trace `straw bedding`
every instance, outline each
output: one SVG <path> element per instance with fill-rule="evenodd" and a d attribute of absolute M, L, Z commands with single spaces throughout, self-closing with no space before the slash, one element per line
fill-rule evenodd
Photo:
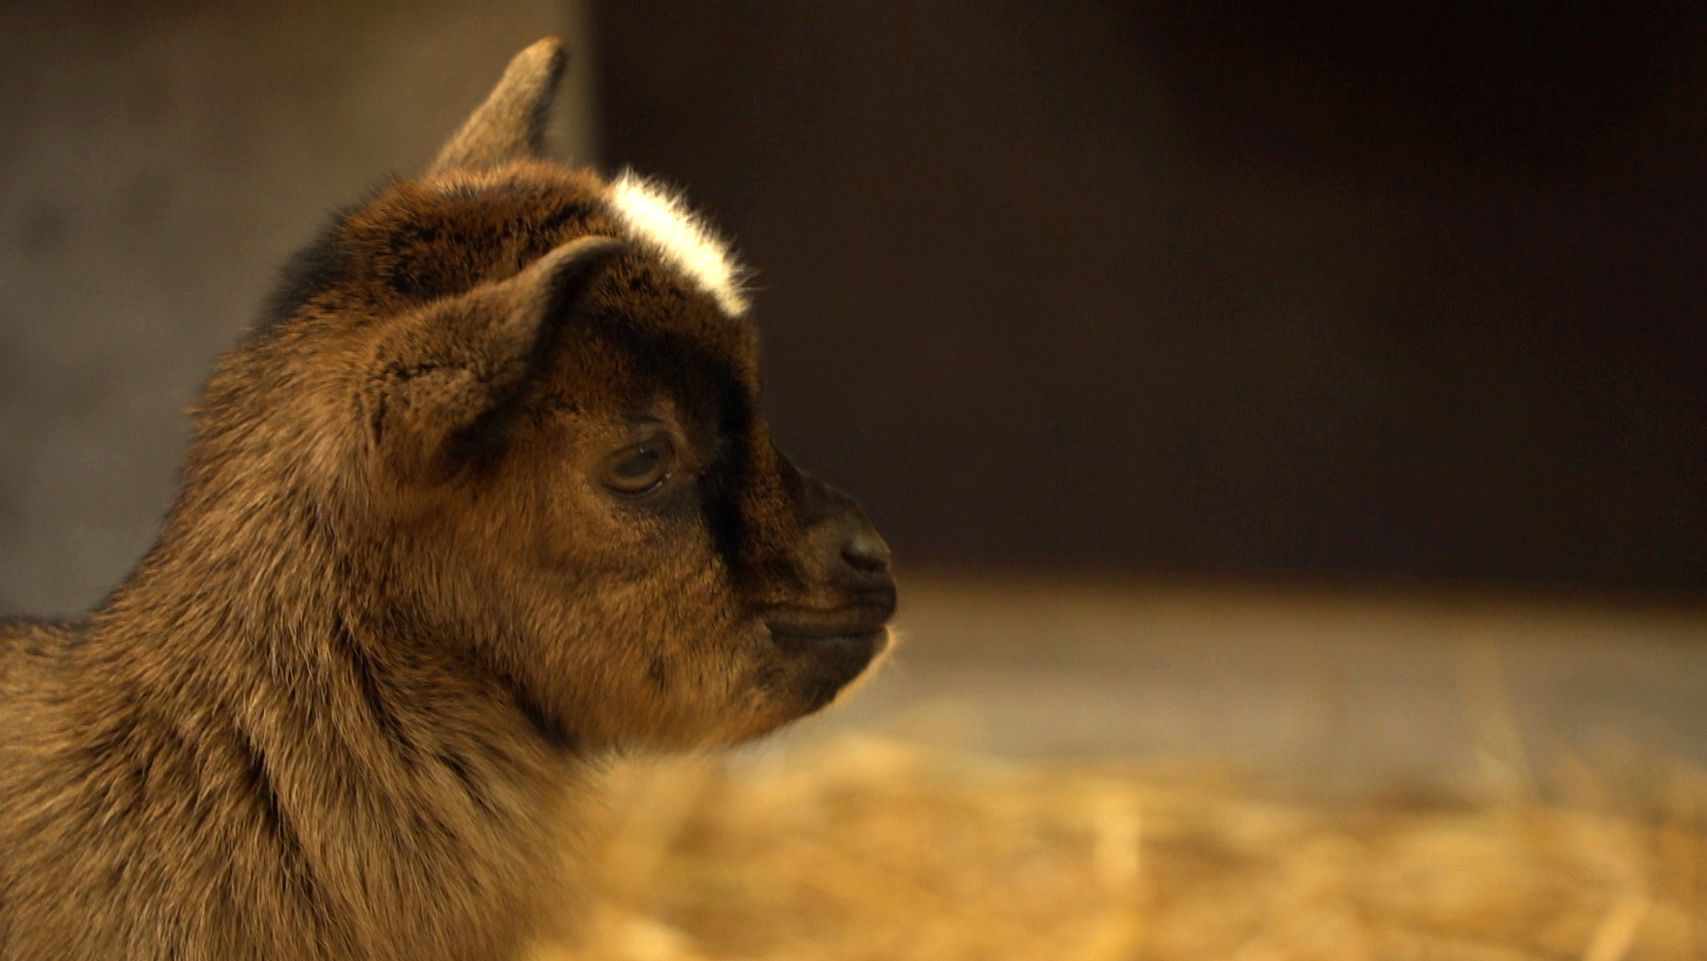
<path fill-rule="evenodd" d="M 1689 961 L 1707 957 L 1707 781 L 1698 771 L 1654 763 L 1614 783 L 1577 769 L 1546 795 L 1475 800 L 1418 794 L 1329 799 L 1214 768 L 1078 762 L 1005 762 L 879 738 L 847 736 L 786 757 L 639 763 L 611 772 L 605 820 L 592 831 L 580 872 L 594 880 L 591 894 L 575 913 L 579 943 L 540 948 L 538 961 L 686 961 L 690 959 L 905 959 L 1341 961 L 1457 961 Z"/>

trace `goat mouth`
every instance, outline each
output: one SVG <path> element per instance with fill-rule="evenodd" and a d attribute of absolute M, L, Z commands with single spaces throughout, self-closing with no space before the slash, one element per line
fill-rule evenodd
<path fill-rule="evenodd" d="M 772 627 L 771 636 L 774 643 L 785 652 L 835 656 L 873 658 L 887 646 L 889 633 L 886 627 L 879 627 L 874 629 L 836 633 L 820 633 L 808 634 L 781 632 Z"/>
<path fill-rule="evenodd" d="M 838 692 L 860 675 L 889 645 L 888 623 L 895 610 L 895 596 L 892 590 L 858 594 L 851 603 L 828 609 L 778 606 L 766 611 L 763 618 L 775 647 L 799 667 L 796 683 L 808 714 L 833 701 Z"/>
<path fill-rule="evenodd" d="M 766 612 L 763 619 L 774 640 L 785 648 L 802 648 L 856 641 L 870 644 L 887 636 L 886 626 L 895 610 L 893 593 L 880 597 L 862 597 L 853 603 L 830 609 L 818 609 L 798 607 L 777 607 Z"/>

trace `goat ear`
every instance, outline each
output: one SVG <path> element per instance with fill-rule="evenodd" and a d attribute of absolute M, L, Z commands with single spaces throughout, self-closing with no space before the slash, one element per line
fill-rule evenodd
<path fill-rule="evenodd" d="M 442 148 L 430 169 L 431 173 L 455 168 L 474 169 L 491 166 L 510 160 L 542 154 L 544 132 L 567 57 L 562 41 L 547 37 L 527 47 L 512 59 L 499 82 L 486 99 Z"/>
<path fill-rule="evenodd" d="M 406 481 L 428 484 L 449 478 L 466 461 L 482 452 L 484 442 L 502 434 L 502 420 L 512 411 L 527 385 L 549 363 L 563 322 L 592 280 L 599 265 L 628 246 L 623 240 L 593 235 L 560 245 L 510 279 L 486 284 L 461 297 L 432 306 L 422 315 L 404 322 L 378 345 L 375 373 L 365 386 L 364 407 L 370 442 L 387 468 Z"/>

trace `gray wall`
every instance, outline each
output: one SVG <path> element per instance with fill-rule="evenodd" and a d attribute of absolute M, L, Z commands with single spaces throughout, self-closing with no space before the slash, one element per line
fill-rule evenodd
<path fill-rule="evenodd" d="M 577 5 L 545 0 L 490 0 L 478 4 L 429 1 L 404 4 L 9 4 L 0 15 L 0 387 L 0 612 L 69 613 L 96 603 L 145 551 L 173 494 L 189 424 L 182 414 L 217 356 L 248 325 L 278 266 L 334 206 L 350 200 L 387 172 L 419 166 L 496 78 L 509 55 L 543 34 L 567 35 L 580 54 L 572 69 L 561 138 L 580 156 L 591 152 L 588 81 L 592 64 Z"/>

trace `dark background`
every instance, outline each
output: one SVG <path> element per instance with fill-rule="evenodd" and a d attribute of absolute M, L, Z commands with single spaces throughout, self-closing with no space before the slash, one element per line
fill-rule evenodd
<path fill-rule="evenodd" d="M 859 494 L 908 562 L 1261 575 L 1373 574 L 1699 592 L 1706 588 L 1707 251 L 1707 36 L 1698 7 L 1624 8 L 1606 14 L 1474 7 L 1325 12 L 1310 5 L 943 2 L 897 4 L 610 3 L 594 6 L 605 159 L 682 182 L 760 268 L 757 314 L 767 334 L 768 411 L 796 458 Z"/>
<path fill-rule="evenodd" d="M 581 3 L 574 0 L 313 4 L 93 1 L 76 5 L 0 3 L 0 612 L 74 612 L 98 601 L 146 549 L 173 494 L 189 426 L 183 414 L 219 353 L 246 329 L 277 268 L 326 215 L 389 171 L 417 170 L 497 77 L 507 56 L 546 33 L 566 34 L 576 51 L 557 133 L 574 158 L 663 176 L 685 188 L 758 267 L 770 418 L 796 458 L 859 496 L 895 544 L 905 569 L 1123 572 L 1275 580 L 1372 576 L 1707 595 L 1707 429 L 1707 252 L 1707 27 L 1696 5 L 1625 7 L 1612 14 L 1471 7 L 1353 12 L 1239 3 Z"/>

